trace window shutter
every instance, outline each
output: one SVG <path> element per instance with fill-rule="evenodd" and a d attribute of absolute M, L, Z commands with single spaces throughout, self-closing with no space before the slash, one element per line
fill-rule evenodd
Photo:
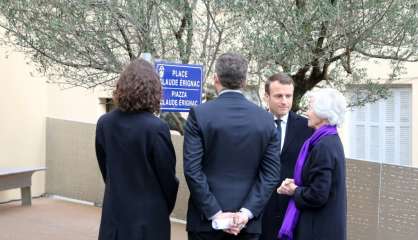
<path fill-rule="evenodd" d="M 410 96 L 411 98 L 410 93 L 409 91 L 401 90 L 399 93 L 400 102 L 399 100 L 400 109 L 399 113 L 400 119 L 398 120 L 402 123 L 409 123 L 410 121 L 410 100 L 411 102 Z"/>
<path fill-rule="evenodd" d="M 401 165 L 408 166 L 411 164 L 411 160 L 410 151 L 411 150 L 410 127 L 400 127 L 400 132 L 399 151 L 399 162 Z"/>
<path fill-rule="evenodd" d="M 395 154 L 395 128 L 393 127 L 385 127 L 384 138 L 384 145 L 385 151 L 384 149 L 385 155 L 385 163 L 396 163 Z"/>
<path fill-rule="evenodd" d="M 411 157 L 412 144 L 411 127 L 411 112 L 412 107 L 411 88 L 405 87 L 395 88 L 390 90 L 391 94 L 387 99 L 384 99 L 372 104 L 367 104 L 363 107 L 357 107 L 347 116 L 349 125 L 347 137 L 350 145 L 347 151 L 347 156 L 350 158 L 393 164 L 399 164 L 405 166 L 410 166 L 412 162 Z"/>
<path fill-rule="evenodd" d="M 377 123 L 379 122 L 380 116 L 379 106 L 379 102 L 374 102 L 376 103 L 370 104 L 369 111 L 369 116 L 370 122 Z"/>
<path fill-rule="evenodd" d="M 358 107 L 357 109 L 356 107 L 355 114 L 356 118 L 355 120 L 359 122 L 364 122 L 365 120 L 366 115 L 365 112 L 365 107 Z"/>
<path fill-rule="evenodd" d="M 395 104 L 393 92 L 392 90 L 392 95 L 387 99 L 386 100 L 384 106 L 385 104 L 385 110 L 384 114 L 385 118 L 385 122 L 390 123 L 394 122 L 395 118 L 394 119 L 395 113 Z"/>
<path fill-rule="evenodd" d="M 355 157 L 359 159 L 365 159 L 365 126 L 363 125 L 356 125 L 355 128 Z"/>
<path fill-rule="evenodd" d="M 369 137 L 368 142 L 369 140 L 369 157 L 370 161 L 379 162 L 380 158 L 379 156 L 380 154 L 379 143 L 380 139 L 380 135 L 379 126 L 370 126 L 369 131 Z"/>

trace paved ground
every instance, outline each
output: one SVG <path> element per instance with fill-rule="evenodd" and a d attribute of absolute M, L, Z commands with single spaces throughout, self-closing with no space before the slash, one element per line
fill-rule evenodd
<path fill-rule="evenodd" d="M 3 240 L 97 240 L 100 216 L 100 208 L 48 198 L 34 199 L 31 207 L 24 207 L 20 206 L 20 202 L 15 202 L 4 204 L 0 204 L 0 239 Z M 182 240 L 186 239 L 185 225 L 177 223 L 172 223 L 172 240 Z"/>

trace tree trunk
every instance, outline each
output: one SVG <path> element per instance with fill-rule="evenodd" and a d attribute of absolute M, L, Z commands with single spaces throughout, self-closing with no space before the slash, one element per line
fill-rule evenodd
<path fill-rule="evenodd" d="M 317 84 L 323 80 L 323 75 L 324 77 L 323 70 L 322 70 L 320 74 L 312 74 L 309 76 L 295 74 L 292 77 L 295 83 L 295 86 L 293 100 L 292 111 L 296 112 L 300 110 L 301 110 L 300 102 L 305 93 L 313 89 Z"/>

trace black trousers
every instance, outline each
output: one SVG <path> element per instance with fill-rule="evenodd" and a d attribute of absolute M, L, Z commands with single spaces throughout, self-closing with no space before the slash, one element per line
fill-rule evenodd
<path fill-rule="evenodd" d="M 188 240 L 259 240 L 260 234 L 248 233 L 243 232 L 237 235 L 237 236 L 223 232 L 224 231 L 213 231 L 211 232 L 188 232 Z"/>

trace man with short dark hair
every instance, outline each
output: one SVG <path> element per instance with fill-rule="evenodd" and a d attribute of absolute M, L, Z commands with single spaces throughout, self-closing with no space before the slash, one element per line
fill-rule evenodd
<path fill-rule="evenodd" d="M 300 150 L 305 140 L 312 135 L 314 129 L 308 128 L 307 119 L 291 111 L 293 99 L 294 85 L 293 79 L 284 73 L 278 73 L 269 77 L 265 84 L 265 99 L 268 104 L 269 110 L 274 116 L 276 126 L 280 136 L 280 152 L 276 152 L 280 156 L 281 168 L 274 170 L 280 172 L 280 183 L 287 178 L 293 178 L 294 167 Z M 277 240 L 277 234 L 282 222 L 289 201 L 289 197 L 285 195 L 278 195 L 275 189 L 264 211 L 262 223 L 262 235 L 260 239 L 265 240 Z"/>
<path fill-rule="evenodd" d="M 272 193 L 279 183 L 279 176 L 280 162 L 278 153 L 279 149 L 279 139 L 277 130 L 274 124 L 272 115 L 246 99 L 240 90 L 245 86 L 247 71 L 247 62 L 242 56 L 232 53 L 221 54 L 217 60 L 215 70 L 214 83 L 218 98 L 191 109 L 185 128 L 184 145 L 184 171 L 187 183 L 191 193 L 189 201 L 187 217 L 187 228 L 189 240 L 213 240 L 236 239 L 258 240 L 261 233 L 261 218 L 263 210 Z"/>

